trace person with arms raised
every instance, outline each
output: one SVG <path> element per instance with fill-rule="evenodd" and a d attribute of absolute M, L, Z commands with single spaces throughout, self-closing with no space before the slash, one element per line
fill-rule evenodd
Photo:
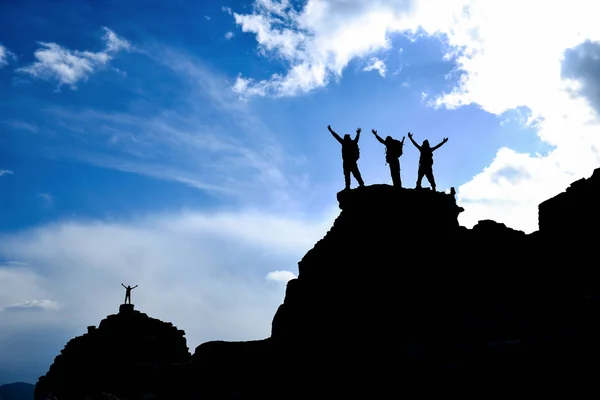
<path fill-rule="evenodd" d="M 353 140 L 348 133 L 344 135 L 343 139 L 335 132 L 332 129 L 330 125 L 327 126 L 328 130 L 342 146 L 342 151 L 343 169 L 345 180 L 345 190 L 350 190 L 350 174 L 352 174 L 357 181 L 360 187 L 364 187 L 364 182 L 358 168 L 357 162 L 360 157 L 360 153 L 358 145 L 359 137 L 360 139 L 361 128 L 357 128 L 355 137 Z"/>
<path fill-rule="evenodd" d="M 378 135 L 376 130 L 372 128 L 372 132 L 380 143 L 384 144 L 386 149 L 386 154 L 385 156 L 386 162 L 389 166 L 393 185 L 395 187 L 401 188 L 400 163 L 399 158 L 403 153 L 403 146 L 405 137 L 403 137 L 402 141 L 395 139 L 388 135 L 384 140 Z"/>
<path fill-rule="evenodd" d="M 449 138 L 444 138 L 440 143 L 433 147 L 430 147 L 428 140 L 423 141 L 422 145 L 417 144 L 413 139 L 413 136 L 409 131 L 408 136 L 413 144 L 420 152 L 419 164 L 418 171 L 418 177 L 416 185 L 417 188 L 421 188 L 421 183 L 424 176 L 427 178 L 431 185 L 433 191 L 436 191 L 436 186 L 432 168 L 433 164 L 433 152 L 447 142 Z"/>

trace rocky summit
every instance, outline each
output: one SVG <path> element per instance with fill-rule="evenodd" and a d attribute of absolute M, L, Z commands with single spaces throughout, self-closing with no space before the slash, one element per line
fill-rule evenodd
<path fill-rule="evenodd" d="M 174 395 L 182 385 L 177 382 L 186 378 L 179 367 L 188 363 L 191 358 L 183 331 L 169 323 L 152 318 L 136 310 L 132 304 L 122 304 L 119 309 L 119 313 L 107 316 L 98 326 L 89 326 L 86 334 L 71 339 L 57 357 L 45 375 L 39 378 L 35 391 L 35 399 L 45 399 L 54 396 L 58 399 L 82 399 L 86 397 L 95 398 L 103 394 L 117 396 L 122 399 L 141 398 L 167 393 Z"/>
<path fill-rule="evenodd" d="M 600 168 L 588 179 L 577 181 L 565 192 L 539 205 L 540 229 L 529 235 L 489 220 L 481 221 L 470 230 L 458 224 L 458 215 L 464 210 L 457 205 L 453 195 L 424 189 L 403 189 L 385 185 L 373 185 L 337 193 L 341 212 L 330 229 L 298 263 L 299 277 L 288 282 L 285 297 L 273 319 L 271 337 L 260 340 L 244 342 L 213 341 L 199 345 L 189 360 L 182 331 L 127 308 L 103 321 L 98 328 L 68 343 L 45 377 L 40 378 L 36 393 L 54 391 L 65 399 L 99 390 L 116 394 L 122 399 L 134 399 L 142 393 L 154 393 L 155 398 L 225 399 L 230 398 L 288 399 L 360 396 L 371 398 L 400 395 L 415 397 L 472 393 L 481 397 L 506 393 L 554 393 L 561 385 L 597 393 L 593 378 L 598 352 L 596 320 L 600 312 L 593 240 L 600 218 L 595 200 L 600 191 Z"/>

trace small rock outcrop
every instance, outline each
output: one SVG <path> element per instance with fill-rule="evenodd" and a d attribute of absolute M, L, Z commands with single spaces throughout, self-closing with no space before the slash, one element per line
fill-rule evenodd
<path fill-rule="evenodd" d="M 178 329 L 170 323 L 161 321 L 135 310 L 133 304 L 122 304 L 119 309 L 119 313 L 111 315 L 102 320 L 98 326 L 90 326 L 87 333 L 69 341 L 44 376 L 40 377 L 35 389 L 35 399 L 45 399 L 51 394 L 60 400 L 79 399 L 89 396 L 111 395 L 123 399 L 140 398 L 144 395 L 167 393 L 176 394 L 178 388 L 185 391 L 185 376 L 178 370 L 178 366 L 187 365 L 190 360 L 190 354 L 186 342 L 184 331 Z"/>
<path fill-rule="evenodd" d="M 595 170 L 589 178 L 583 178 L 574 182 L 563 192 L 552 198 L 541 203 L 538 208 L 538 219 L 539 231 L 549 238 L 562 238 L 566 236 L 570 238 L 587 239 L 590 233 L 596 230 L 600 223 L 600 207 L 598 206 L 600 197 L 600 168 Z"/>

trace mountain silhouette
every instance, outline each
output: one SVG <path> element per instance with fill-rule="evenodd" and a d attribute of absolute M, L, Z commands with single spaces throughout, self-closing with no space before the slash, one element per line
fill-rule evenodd
<path fill-rule="evenodd" d="M 0 386 L 0 400 L 29 400 L 33 399 L 35 386 L 29 383 L 19 382 L 1 385 Z"/>
<path fill-rule="evenodd" d="M 376 399 L 401 394 L 411 396 L 475 394 L 481 397 L 503 394 L 554 393 L 561 386 L 596 394 L 595 383 L 598 342 L 599 291 L 595 282 L 595 233 L 600 221 L 600 168 L 589 178 L 574 182 L 566 191 L 539 205 L 539 231 L 527 234 L 490 220 L 481 221 L 471 229 L 458 225 L 458 216 L 464 209 L 458 206 L 453 195 L 424 189 L 406 189 L 385 185 L 374 185 L 338 192 L 337 197 L 341 211 L 328 232 L 298 262 L 299 277 L 288 282 L 285 297 L 273 318 L 270 338 L 243 342 L 210 341 L 198 346 L 190 358 L 182 331 L 123 306 L 118 316 L 110 316 L 86 335 L 72 340 L 36 386 L 36 400 L 51 390 L 67 399 L 95 392 L 110 393 L 129 400 L 150 393 L 156 398 L 222 399 L 237 398 L 288 399 L 361 396 Z"/>
<path fill-rule="evenodd" d="M 134 309 L 133 304 L 122 304 L 119 309 L 119 313 L 107 316 L 98 326 L 90 326 L 87 333 L 69 341 L 44 376 L 40 377 L 35 387 L 35 399 L 44 399 L 52 395 L 59 399 L 82 399 L 86 396 L 98 396 L 103 393 L 123 398 L 139 398 L 147 394 L 157 395 L 166 391 L 177 398 L 177 388 L 170 385 L 183 375 L 179 372 L 181 364 L 189 363 L 190 355 L 186 342 L 185 333 L 169 323 L 152 318 Z M 155 374 L 160 365 L 167 368 L 161 368 L 161 374 Z"/>

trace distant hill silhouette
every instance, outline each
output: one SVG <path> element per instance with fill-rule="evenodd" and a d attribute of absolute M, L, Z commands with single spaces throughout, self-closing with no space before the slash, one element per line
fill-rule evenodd
<path fill-rule="evenodd" d="M 75 339 L 79 345 L 67 345 L 46 376 L 38 382 L 36 398 L 49 388 L 64 394 L 60 399 L 76 399 L 71 395 L 102 391 L 119 395 L 121 399 L 132 399 L 141 393 L 154 393 L 159 398 L 221 399 L 238 398 L 285 399 L 362 397 L 379 398 L 401 395 L 421 397 L 432 394 L 474 394 L 484 398 L 501 393 L 554 393 L 561 384 L 595 394 L 598 348 L 599 292 L 594 270 L 598 253 L 594 249 L 600 217 L 596 200 L 600 198 L 600 168 L 590 178 L 577 181 L 563 193 L 539 205 L 540 230 L 528 235 L 490 220 L 481 221 L 471 229 L 459 226 L 457 218 L 461 211 L 452 195 L 423 189 L 402 189 L 386 185 L 373 185 L 337 193 L 341 212 L 328 232 L 298 263 L 299 277 L 287 283 L 286 295 L 273 319 L 271 336 L 262 340 L 242 342 L 211 341 L 198 346 L 188 361 L 183 335 L 164 335 L 159 343 L 147 340 L 162 322 L 148 323 L 149 317 L 132 318 L 133 309 L 108 318 L 96 331 Z M 103 376 L 84 371 L 102 365 Z M 151 361 L 155 369 L 146 368 Z"/>
<path fill-rule="evenodd" d="M 0 386 L 0 400 L 30 400 L 33 398 L 34 394 L 35 385 L 27 383 L 21 382 L 17 382 L 13 383 L 7 384 Z"/>

